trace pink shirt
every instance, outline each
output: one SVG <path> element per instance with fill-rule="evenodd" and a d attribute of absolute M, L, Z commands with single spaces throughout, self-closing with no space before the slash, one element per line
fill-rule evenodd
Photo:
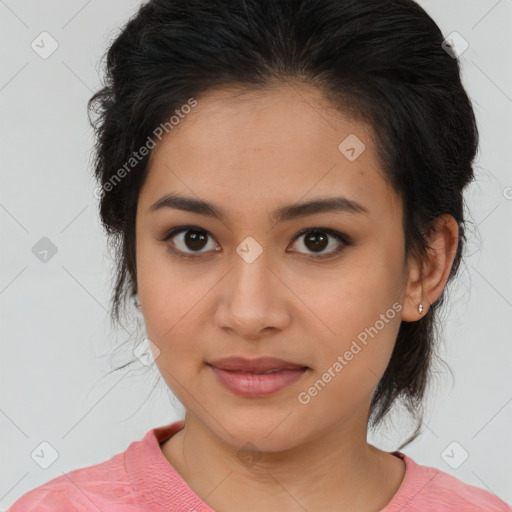
<path fill-rule="evenodd" d="M 132 442 L 126 450 L 99 464 L 75 470 L 54 479 L 26 493 L 9 508 L 7 512 L 53 512 L 90 511 L 99 512 L 213 512 L 212 508 L 202 501 L 169 463 L 162 453 L 159 445 L 183 428 L 183 421 L 149 430 L 142 440 Z M 451 475 L 434 468 L 420 465 L 401 452 L 392 452 L 406 462 L 406 474 L 399 489 L 391 501 L 381 512 L 463 512 L 511 512 L 512 508 L 490 492 L 464 483 Z"/>

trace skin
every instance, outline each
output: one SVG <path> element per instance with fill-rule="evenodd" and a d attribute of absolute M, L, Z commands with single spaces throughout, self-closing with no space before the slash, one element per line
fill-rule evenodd
<path fill-rule="evenodd" d="M 458 225 L 451 216 L 439 217 L 431 242 L 432 249 L 427 262 L 405 261 L 401 201 L 382 176 L 370 127 L 335 110 L 314 87 L 283 82 L 263 92 L 240 93 L 233 89 L 208 91 L 186 117 L 153 149 L 148 176 L 139 196 L 136 220 L 137 291 L 149 338 L 160 351 L 155 361 L 165 381 L 186 409 L 185 428 L 161 445 L 162 453 L 195 492 L 217 511 L 378 511 L 395 495 L 406 474 L 402 460 L 367 443 L 367 421 L 372 394 L 388 363 L 402 321 L 418 321 L 444 289 L 457 247 Z M 310 370 L 291 386 L 264 398 L 241 398 L 223 387 L 205 362 L 231 355 L 269 355 L 309 366 Z M 374 325 L 397 302 L 403 307 L 329 383 L 305 405 L 298 402 L 298 393 L 308 390 L 366 328 Z M 276 224 L 268 219 L 275 208 L 317 198 L 343 195 L 367 207 L 368 213 L 324 212 Z M 170 208 L 151 212 L 150 207 L 168 192 L 206 200 L 225 210 L 227 218 L 223 221 L 204 215 Z M 329 228 L 345 234 L 353 242 L 332 258 L 318 259 L 318 254 L 331 255 L 342 243 L 330 236 L 328 244 L 316 252 L 305 236 L 295 237 L 303 228 Z M 170 251 L 195 254 L 182 233 L 162 242 L 169 229 L 190 224 L 209 233 L 196 259 L 186 260 Z M 337 147 L 349 134 L 356 134 L 367 148 L 352 162 Z M 250 264 L 235 251 L 248 235 L 254 238 L 264 251 Z M 243 462 L 237 453 L 248 443 L 254 444 L 254 466 Z"/>

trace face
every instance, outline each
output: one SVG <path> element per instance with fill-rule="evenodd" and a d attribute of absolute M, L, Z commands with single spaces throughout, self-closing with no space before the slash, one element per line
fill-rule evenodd
<path fill-rule="evenodd" d="M 218 438 L 238 448 L 249 441 L 268 451 L 287 449 L 339 429 L 364 429 L 364 440 L 371 396 L 389 361 L 400 324 L 405 282 L 404 244 L 401 201 L 382 176 L 370 128 L 329 107 L 318 90 L 301 85 L 281 85 L 271 90 L 234 95 L 234 90 L 209 91 L 153 150 L 148 175 L 139 197 L 136 220 L 137 288 L 148 336 L 160 352 L 155 361 L 164 379 L 187 410 L 187 421 L 196 421 Z M 209 362 L 231 356 L 256 358 L 267 355 L 309 367 L 286 386 L 263 396 L 243 396 L 223 386 Z M 188 208 L 161 199 L 170 194 L 209 203 L 220 217 Z M 339 199 L 337 208 L 296 208 L 308 202 Z"/>

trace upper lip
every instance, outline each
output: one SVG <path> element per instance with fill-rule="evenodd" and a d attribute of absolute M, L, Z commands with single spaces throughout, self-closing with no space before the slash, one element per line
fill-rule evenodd
<path fill-rule="evenodd" d="M 308 367 L 302 364 L 290 362 L 285 360 L 273 357 L 262 357 L 251 359 L 237 356 L 233 356 L 212 361 L 208 363 L 210 365 L 220 369 L 235 371 L 260 372 L 275 370 L 306 368 Z"/>

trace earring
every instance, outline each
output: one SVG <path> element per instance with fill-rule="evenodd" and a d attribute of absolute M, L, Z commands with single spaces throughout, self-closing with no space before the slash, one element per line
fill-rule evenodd
<path fill-rule="evenodd" d="M 138 299 L 138 295 L 134 295 L 133 301 L 136 308 L 139 309 L 140 309 L 140 303 Z"/>
<path fill-rule="evenodd" d="M 421 314 L 423 311 L 423 305 L 420 303 L 418 307 L 418 312 Z"/>

